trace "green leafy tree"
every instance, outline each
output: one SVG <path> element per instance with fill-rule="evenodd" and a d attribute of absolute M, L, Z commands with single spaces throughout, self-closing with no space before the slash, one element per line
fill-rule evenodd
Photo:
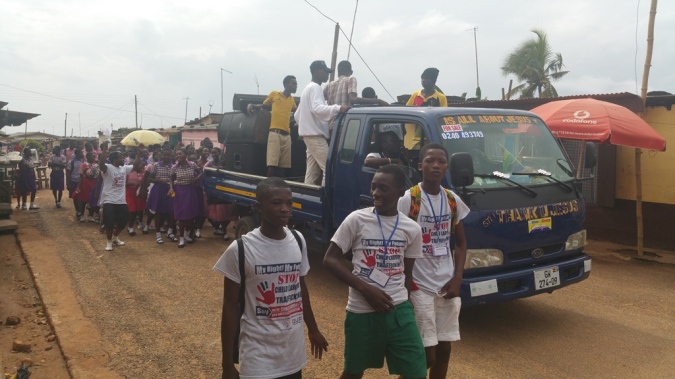
<path fill-rule="evenodd" d="M 39 141 L 31 139 L 27 139 L 20 142 L 20 145 L 22 152 L 25 147 L 28 147 L 32 149 L 35 149 L 40 153 L 44 152 L 45 149 L 43 145 Z"/>
<path fill-rule="evenodd" d="M 502 67 L 502 74 L 505 76 L 512 74 L 522 83 L 512 89 L 508 96 L 511 97 L 519 93 L 521 98 L 534 97 L 535 90 L 538 97 L 558 97 L 558 94 L 551 82 L 559 79 L 566 75 L 569 71 L 562 71 L 563 67 L 563 59 L 561 53 L 553 53 L 551 47 L 548 42 L 547 35 L 542 29 L 533 29 L 532 32 L 536 34 L 536 37 L 522 42 L 505 60 Z"/>

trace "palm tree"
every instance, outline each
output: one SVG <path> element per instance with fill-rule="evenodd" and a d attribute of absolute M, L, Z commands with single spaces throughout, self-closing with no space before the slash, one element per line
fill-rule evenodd
<path fill-rule="evenodd" d="M 513 88 L 509 94 L 509 98 L 513 95 L 520 93 L 521 98 L 533 97 L 536 89 L 538 97 L 558 97 L 557 91 L 550 82 L 560 79 L 570 71 L 561 71 L 564 66 L 561 53 L 553 53 L 545 32 L 539 29 L 533 29 L 532 32 L 536 34 L 536 38 L 529 39 L 521 43 L 516 50 L 507 56 L 501 69 L 504 76 L 514 74 L 518 80 L 522 83 Z"/>

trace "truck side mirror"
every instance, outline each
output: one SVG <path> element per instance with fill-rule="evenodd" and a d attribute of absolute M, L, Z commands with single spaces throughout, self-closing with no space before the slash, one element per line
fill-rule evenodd
<path fill-rule="evenodd" d="M 450 160 L 450 167 L 451 183 L 453 187 L 457 188 L 469 186 L 474 183 L 474 174 L 472 157 L 469 153 L 463 152 L 459 152 L 451 155 Z"/>
<path fill-rule="evenodd" d="M 588 142 L 585 144 L 585 148 L 584 157 L 585 155 L 584 163 L 584 167 L 588 169 L 594 168 L 597 163 L 597 144 Z"/>

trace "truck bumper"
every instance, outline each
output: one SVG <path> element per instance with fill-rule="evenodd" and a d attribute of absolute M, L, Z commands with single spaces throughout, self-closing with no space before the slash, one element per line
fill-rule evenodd
<path fill-rule="evenodd" d="M 463 307 L 508 301 L 550 292 L 581 281 L 590 277 L 591 259 L 587 254 L 582 254 L 571 259 L 506 273 L 488 275 L 481 277 L 464 278 L 460 289 Z M 537 290 L 535 286 L 535 272 L 555 267 L 558 267 L 560 283 L 556 286 Z"/>

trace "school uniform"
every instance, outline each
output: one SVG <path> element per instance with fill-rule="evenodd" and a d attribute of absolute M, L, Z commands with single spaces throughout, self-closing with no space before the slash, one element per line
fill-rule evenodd
<path fill-rule="evenodd" d="M 152 165 L 149 171 L 152 179 L 153 178 L 162 182 L 153 183 L 148 196 L 146 207 L 152 214 L 159 213 L 165 214 L 173 212 L 174 204 L 174 199 L 168 196 L 169 188 L 168 182 L 171 180 L 171 163 L 165 164 L 161 161 Z"/>
<path fill-rule="evenodd" d="M 19 164 L 19 175 L 17 179 L 16 185 L 17 193 L 20 194 L 35 193 L 37 189 L 36 181 L 36 177 L 34 167 L 34 161 L 30 158 L 23 158 Z"/>
<path fill-rule="evenodd" d="M 50 180 L 50 188 L 53 190 L 63 191 L 65 187 L 64 167 L 61 166 L 57 167 L 52 164 L 56 164 L 65 166 L 67 162 L 65 157 L 61 155 L 53 155 L 48 162 L 49 167 L 51 167 Z"/>
<path fill-rule="evenodd" d="M 173 187 L 175 194 L 173 203 L 174 207 L 174 219 L 180 221 L 185 221 L 194 219 L 198 214 L 198 200 L 195 188 L 195 184 L 190 182 L 199 174 L 199 169 L 194 162 L 186 161 L 186 166 L 182 167 L 178 164 L 174 165 L 171 170 L 171 174 L 176 176 Z"/>

